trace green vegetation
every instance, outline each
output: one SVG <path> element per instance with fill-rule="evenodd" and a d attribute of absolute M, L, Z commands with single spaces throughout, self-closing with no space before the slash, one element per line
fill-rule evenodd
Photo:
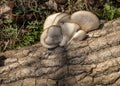
<path fill-rule="evenodd" d="M 9 5 L 14 5 L 12 9 L 12 13 L 13 17 L 10 19 L 9 17 L 8 19 L 4 18 L 4 14 L 2 15 L 0 15 L 1 19 L 0 17 L 0 52 L 5 51 L 10 49 L 21 48 L 21 47 L 37 43 L 40 41 L 40 35 L 43 29 L 43 23 L 46 17 L 46 15 L 49 15 L 50 14 L 49 11 L 46 10 L 46 11 L 40 9 L 40 5 L 38 4 L 41 4 L 39 0 L 29 0 L 24 2 L 21 0 L 13 0 L 15 1 L 10 1 Z M 2 0 L 1 3 L 2 6 L 5 2 Z M 7 12 L 7 15 L 11 15 L 10 12 Z"/>
<path fill-rule="evenodd" d="M 107 4 L 105 4 L 103 9 L 94 8 L 94 10 L 100 19 L 103 19 L 108 21 L 109 20 L 110 20 L 120 17 L 120 7 L 118 8 L 112 5 L 105 3 Z"/>
<path fill-rule="evenodd" d="M 39 42 L 40 35 L 42 31 L 43 25 L 42 23 L 41 25 L 41 23 L 37 21 L 33 21 L 29 22 L 28 20 L 28 22 L 25 29 L 22 29 L 24 28 L 18 26 L 18 25 L 12 23 L 12 20 L 6 20 L 5 19 L 4 24 L 6 24 L 4 28 L 3 27 L 1 32 L 0 30 L 0 38 L 1 40 L 4 39 L 3 43 L 4 41 L 4 43 L 8 42 L 7 45 L 4 44 L 1 46 L 0 47 L 1 52 L 3 50 L 17 48 L 23 47 L 24 46 L 33 44 Z"/>
<path fill-rule="evenodd" d="M 28 22 L 28 25 L 25 27 L 28 28 L 28 32 L 27 32 L 23 34 L 21 34 L 22 39 L 21 40 L 21 44 L 20 42 L 18 46 L 20 46 L 18 47 L 29 45 L 34 43 L 39 42 L 40 35 L 42 31 L 42 27 L 43 27 L 41 23 L 37 22 L 35 22 L 31 21 L 33 22 Z"/>
<path fill-rule="evenodd" d="M 42 32 L 43 28 L 43 23 L 46 17 L 52 13 L 57 12 L 61 12 L 60 7 L 62 7 L 61 5 L 58 10 L 53 9 L 55 8 L 50 8 L 44 3 L 49 0 L 9 0 L 11 1 L 7 0 L 6 1 L 8 1 L 12 10 L 12 14 L 10 14 L 8 11 L 8 15 L 13 15 L 11 16 L 13 17 L 9 19 L 7 19 L 3 17 L 5 16 L 0 14 L 0 52 L 8 50 L 17 48 L 21 48 L 21 47 L 34 44 L 39 42 L 40 40 L 40 36 Z M 72 1 L 74 0 L 68 0 L 68 3 L 65 4 L 65 12 L 70 13 L 70 14 L 76 11 L 81 10 L 88 10 L 94 12 L 99 18 L 107 21 L 110 20 L 120 17 L 120 3 L 115 0 L 92 0 L 94 3 L 89 2 L 90 0 L 78 0 Z M 5 2 L 6 4 L 5 0 L 1 0 L 0 1 L 0 5 L 4 4 Z"/>

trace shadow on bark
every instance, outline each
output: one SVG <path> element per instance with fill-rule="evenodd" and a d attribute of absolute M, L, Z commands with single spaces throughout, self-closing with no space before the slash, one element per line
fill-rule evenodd
<path fill-rule="evenodd" d="M 39 44 L 22 48 L 17 50 L 6 51 L 6 52 L 0 54 L 0 86 L 119 86 L 120 84 L 120 18 L 117 19 L 104 24 L 103 28 L 88 33 L 89 37 L 83 41 L 76 40 L 71 42 L 68 46 L 63 47 L 59 47 L 55 49 L 51 50 L 48 50 L 44 48 Z"/>

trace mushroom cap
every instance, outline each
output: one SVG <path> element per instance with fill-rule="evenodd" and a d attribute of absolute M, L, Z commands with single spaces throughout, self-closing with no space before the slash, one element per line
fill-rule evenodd
<path fill-rule="evenodd" d="M 89 32 L 90 31 L 98 28 L 100 24 L 100 22 L 97 16 L 91 12 L 87 11 L 78 11 L 74 13 L 73 13 L 70 18 L 71 20 L 72 21 L 80 25 L 81 29 L 87 32 Z"/>
<path fill-rule="evenodd" d="M 49 26 L 53 25 L 54 20 L 55 21 L 56 16 L 60 14 L 61 13 L 54 13 L 56 14 L 49 15 L 46 19 L 44 23 L 43 29 L 44 28 L 45 29 L 51 27 Z"/>
<path fill-rule="evenodd" d="M 60 23 L 60 25 L 62 29 L 63 35 L 66 34 L 64 35 L 73 36 L 71 35 L 75 33 L 76 32 L 78 32 L 76 31 L 80 29 L 80 26 L 78 24 L 71 22 L 66 22 L 64 23 Z"/>
<path fill-rule="evenodd" d="M 67 44 L 67 43 L 76 32 L 79 28 L 80 29 L 79 25 L 71 22 L 66 22 L 64 23 L 60 23 L 60 24 L 62 31 L 63 37 L 61 43 L 58 45 L 63 46 Z"/>
<path fill-rule="evenodd" d="M 44 24 L 43 28 L 46 29 L 53 25 L 59 25 L 60 22 L 64 22 L 69 21 L 70 17 L 68 14 L 64 13 L 56 13 L 54 14 L 53 14 L 47 17 L 44 23 Z"/>

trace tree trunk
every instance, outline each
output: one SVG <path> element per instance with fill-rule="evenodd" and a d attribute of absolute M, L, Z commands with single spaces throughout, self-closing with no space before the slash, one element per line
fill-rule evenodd
<path fill-rule="evenodd" d="M 68 45 L 64 47 L 59 47 L 55 49 L 49 50 L 48 50 L 44 48 L 39 44 L 34 45 L 32 46 L 26 47 L 16 50 L 7 51 L 3 53 L 0 54 L 0 86 L 120 86 L 120 18 L 115 20 L 114 20 L 104 24 L 104 26 L 100 29 L 88 33 L 89 37 L 87 38 L 83 41 L 74 40 Z"/>

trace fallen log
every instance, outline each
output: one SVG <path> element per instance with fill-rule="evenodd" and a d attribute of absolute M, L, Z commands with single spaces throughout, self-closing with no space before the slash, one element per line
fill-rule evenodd
<path fill-rule="evenodd" d="M 92 31 L 88 33 L 89 37 L 82 41 L 76 40 L 73 41 L 68 45 L 64 47 L 58 47 L 54 49 L 49 50 L 45 48 L 42 47 L 41 44 L 37 44 L 32 46 L 24 47 L 20 49 L 13 50 L 7 51 L 3 53 L 0 53 L 0 86 L 119 86 L 120 84 L 120 18 L 113 20 L 106 23 L 105 23 L 103 27 L 97 30 Z"/>

